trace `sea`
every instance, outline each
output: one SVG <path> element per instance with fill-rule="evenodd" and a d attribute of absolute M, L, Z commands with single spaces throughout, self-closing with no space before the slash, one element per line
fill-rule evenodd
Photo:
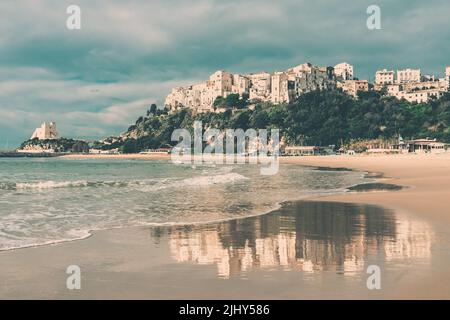
<path fill-rule="evenodd" d="M 283 202 L 303 199 L 313 196 L 344 193 L 347 187 L 368 181 L 363 172 L 334 170 L 286 164 L 281 164 L 277 174 L 269 176 L 261 175 L 259 166 L 250 164 L 220 165 L 185 165 L 175 164 L 168 160 L 154 161 L 119 159 L 18 158 L 0 158 L 0 251 L 81 239 L 91 236 L 91 231 L 136 226 L 171 226 L 217 222 L 260 215 L 278 209 Z"/>

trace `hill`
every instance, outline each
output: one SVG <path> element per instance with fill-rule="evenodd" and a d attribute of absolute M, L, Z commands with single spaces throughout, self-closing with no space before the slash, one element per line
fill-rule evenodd
<path fill-rule="evenodd" d="M 400 135 L 406 139 L 425 137 L 436 138 L 445 142 L 450 142 L 450 92 L 446 94 L 438 100 L 432 100 L 428 103 L 414 104 L 406 101 L 384 96 L 377 92 L 361 92 L 357 100 L 344 93 L 337 91 L 326 91 L 307 92 L 292 103 L 280 105 L 273 105 L 269 103 L 260 103 L 250 109 L 241 105 L 221 113 L 208 112 L 195 115 L 190 109 L 182 109 L 173 113 L 152 109 L 145 117 L 141 117 L 120 137 L 106 139 L 106 142 L 97 142 L 93 147 L 104 149 L 118 148 L 125 153 L 139 152 L 140 150 L 172 146 L 176 143 L 171 141 L 172 131 L 179 128 L 192 129 L 194 120 L 202 121 L 204 128 L 211 127 L 221 129 L 229 128 L 233 129 L 238 128 L 245 129 L 279 128 L 287 144 L 317 145 L 321 146 L 334 145 L 339 146 L 356 140 L 377 139 L 391 139 Z"/>

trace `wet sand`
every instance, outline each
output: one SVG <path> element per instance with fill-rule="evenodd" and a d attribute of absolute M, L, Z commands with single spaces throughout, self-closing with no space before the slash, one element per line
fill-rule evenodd
<path fill-rule="evenodd" d="M 437 233 L 427 222 L 398 216 L 382 207 L 332 202 L 300 201 L 286 204 L 280 209 L 262 216 L 199 225 L 128 228 L 97 232 L 88 239 L 56 245 L 16 250 L 0 254 L 0 263 L 2 267 L 0 298 L 79 299 L 121 298 L 132 299 L 318 299 L 373 299 L 388 298 L 397 287 L 408 288 L 410 283 L 443 267 L 434 263 L 433 258 L 449 263 L 450 258 L 432 251 L 432 245 Z M 374 263 L 382 269 L 382 290 L 368 290 L 366 284 L 366 268 Z M 70 291 L 66 287 L 66 267 L 74 264 L 81 267 L 81 290 Z M 428 293 L 418 292 L 426 298 Z"/>
<path fill-rule="evenodd" d="M 326 299 L 332 298 L 351 299 L 398 299 L 419 298 L 450 299 L 450 212 L 448 198 L 450 194 L 450 154 L 440 155 L 295 157 L 280 159 L 285 163 L 342 168 L 384 173 L 379 182 L 401 185 L 408 187 L 398 191 L 350 192 L 343 195 L 323 197 L 320 201 L 291 203 L 272 213 L 263 216 L 203 225 L 178 227 L 148 227 L 128 228 L 96 232 L 88 239 L 55 245 L 0 252 L 0 298 L 130 298 L 145 299 L 150 298 L 297 299 L 301 298 Z M 382 272 L 382 290 L 368 290 L 366 286 L 366 267 L 371 264 L 379 265 Z M 74 264 L 80 266 L 82 273 L 82 289 L 71 291 L 66 288 L 66 267 Z"/>

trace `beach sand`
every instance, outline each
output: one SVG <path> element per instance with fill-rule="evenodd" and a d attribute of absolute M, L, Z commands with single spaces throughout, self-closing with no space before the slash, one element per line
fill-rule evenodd
<path fill-rule="evenodd" d="M 286 163 L 293 163 L 306 165 L 350 168 L 356 170 L 382 173 L 384 177 L 380 181 L 409 187 L 400 191 L 386 192 L 372 192 L 350 193 L 342 195 L 326 197 L 326 201 L 335 201 L 370 204 L 377 205 L 422 218 L 436 225 L 450 226 L 450 153 L 441 154 L 411 154 L 403 155 L 369 156 L 304 157 L 292 159 L 282 159 Z M 400 298 L 414 299 L 418 298 L 441 299 L 450 299 L 450 265 L 443 265 L 442 269 L 426 276 L 424 279 L 411 282 L 407 287 L 400 286 L 388 294 L 389 298 Z"/>
<path fill-rule="evenodd" d="M 312 199 L 320 201 L 314 205 L 300 202 L 302 216 L 297 219 L 292 207 L 286 208 L 262 220 L 247 220 L 243 222 L 227 222 L 222 225 L 213 224 L 197 227 L 189 226 L 174 228 L 137 227 L 95 232 L 89 239 L 53 245 L 0 252 L 0 298 L 121 298 L 154 299 L 212 298 L 233 299 L 241 298 L 256 299 L 328 299 L 332 298 L 353 299 L 416 299 L 450 299 L 450 231 L 450 153 L 418 155 L 297 157 L 280 158 L 281 163 L 351 169 L 384 174 L 378 181 L 404 186 L 400 191 L 355 192 Z M 323 213 L 323 222 L 336 221 L 335 212 L 344 211 L 359 213 L 372 217 L 375 209 L 377 217 L 384 217 L 386 211 L 433 227 L 433 239 L 422 259 L 403 259 L 401 263 L 383 265 L 386 271 L 381 290 L 368 290 L 365 286 L 366 272 L 357 261 L 360 255 L 366 257 L 364 269 L 371 260 L 372 241 L 386 243 L 399 240 L 390 232 L 399 222 L 388 220 L 374 223 L 378 229 L 373 237 L 349 230 L 360 227 L 356 220 L 347 221 L 345 216 L 337 215 L 346 227 L 328 234 L 323 229 L 319 234 L 324 238 L 315 238 L 315 223 L 306 230 L 301 229 L 304 223 Z M 278 262 L 268 262 L 260 257 L 258 263 L 246 261 L 254 256 L 245 254 L 249 247 L 240 241 L 242 234 L 250 233 L 264 252 L 274 250 L 273 243 L 280 247 L 290 245 L 289 239 L 281 239 L 284 232 L 267 230 L 267 224 L 274 219 L 276 226 L 295 219 L 289 225 L 294 236 L 294 247 L 304 242 L 319 250 L 327 250 L 328 246 L 322 247 L 330 236 L 335 237 L 332 243 L 333 255 L 323 254 L 324 262 L 316 261 L 317 266 L 306 258 L 300 265 L 292 266 L 288 258 L 278 256 Z M 70 291 L 66 287 L 66 268 L 70 265 L 79 265 L 82 271 L 82 289 Z M 88 158 L 169 159 L 169 155 L 123 155 L 93 156 L 70 156 L 70 158 Z M 343 271 L 336 267 L 343 264 L 337 251 L 353 249 L 349 256 L 355 258 L 354 265 Z M 416 251 L 401 243 L 395 254 L 407 257 Z M 406 245 L 416 242 L 420 245 L 431 239 L 406 239 Z M 227 275 L 227 269 L 246 271 L 236 276 Z M 247 264 L 256 266 L 251 270 L 243 270 Z M 350 242 L 343 245 L 339 241 L 349 238 Z M 235 255 L 241 255 L 241 259 L 230 259 Z M 236 224 L 244 226 L 236 232 Z M 332 207 L 322 204 L 331 201 Z M 304 239 L 300 237 L 303 231 L 306 235 Z M 207 247 L 198 244 L 211 243 Z M 230 255 L 231 248 L 237 252 Z M 299 259 L 296 251 L 294 258 Z M 199 249 L 206 252 L 194 252 Z"/>

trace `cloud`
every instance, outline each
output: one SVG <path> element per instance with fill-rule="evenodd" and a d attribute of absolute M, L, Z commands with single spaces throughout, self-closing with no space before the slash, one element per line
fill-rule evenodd
<path fill-rule="evenodd" d="M 97 137 L 122 132 L 135 117 L 144 113 L 149 101 L 155 101 L 160 104 L 172 86 L 197 82 L 219 69 L 241 72 L 281 70 L 308 61 L 321 65 L 333 65 L 344 60 L 354 64 L 356 75 L 362 78 L 372 78 L 376 69 L 385 68 L 421 67 L 424 73 L 442 74 L 445 65 L 450 64 L 449 25 L 450 3 L 446 0 L 376 1 L 381 8 L 382 30 L 369 31 L 366 26 L 366 8 L 374 2 L 367 0 L 319 0 L 315 1 L 295 0 L 274 1 L 270 0 L 227 1 L 211 0 L 131 1 L 107 0 L 94 1 L 76 0 L 82 11 L 82 28 L 79 32 L 66 30 L 66 9 L 73 1 L 24 0 L 20 1 L 5 0 L 0 2 L 0 145 L 7 140 L 18 142 L 27 136 L 41 121 L 54 119 L 65 135 Z"/>
<path fill-rule="evenodd" d="M 162 101 L 157 98 L 181 82 L 177 81 L 155 81 L 108 83 L 88 83 L 77 80 L 56 80 L 44 73 L 48 76 L 46 80 L 26 79 L 0 81 L 0 147 L 7 141 L 18 144 L 31 134 L 34 128 L 44 121 L 56 121 L 60 132 L 62 136 L 90 139 L 97 139 L 123 131 L 140 116 L 144 114 L 152 102 L 162 105 Z M 198 80 L 195 79 L 186 79 L 184 85 Z"/>

